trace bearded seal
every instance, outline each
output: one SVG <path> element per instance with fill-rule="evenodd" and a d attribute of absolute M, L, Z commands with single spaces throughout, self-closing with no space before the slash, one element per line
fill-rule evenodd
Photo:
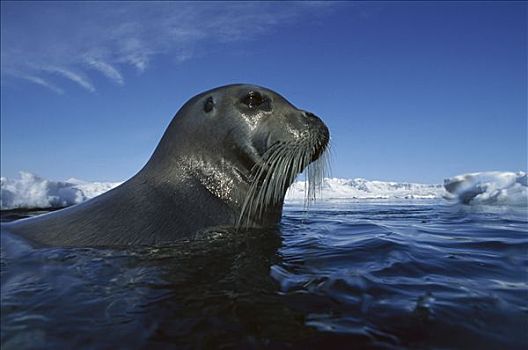
<path fill-rule="evenodd" d="M 5 229 L 38 244 L 50 246 L 99 246 L 162 245 L 182 239 L 191 239 L 196 233 L 220 227 L 273 227 L 280 221 L 286 190 L 300 172 L 322 156 L 329 142 L 329 131 L 325 124 L 314 114 L 296 108 L 283 97 L 269 89 L 253 85 L 237 84 L 216 88 L 197 95 L 186 102 L 173 118 L 148 162 L 137 174 L 119 186 L 86 202 L 51 213 L 6 224 Z M 310 180 L 311 193 L 317 180 Z"/>

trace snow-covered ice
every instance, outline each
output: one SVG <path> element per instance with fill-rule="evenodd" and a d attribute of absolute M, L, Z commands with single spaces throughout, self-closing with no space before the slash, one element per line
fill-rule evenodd
<path fill-rule="evenodd" d="M 96 196 L 120 184 L 120 182 L 90 182 L 74 179 L 69 179 L 65 181 L 57 181 L 47 180 L 27 172 L 21 172 L 18 179 L 1 178 L 1 209 L 28 208 L 54 208 L 63 207 L 79 203 Z M 370 181 L 363 179 L 356 179 L 350 180 L 346 179 L 326 178 L 323 183 L 322 192 L 319 197 L 323 200 L 342 199 L 407 199 L 440 198 L 444 193 L 443 185 L 433 185 L 375 181 Z M 286 201 L 303 201 L 305 197 L 304 191 L 305 187 L 304 181 L 299 181 L 291 185 L 286 197 Z"/>
<path fill-rule="evenodd" d="M 57 181 L 47 180 L 28 172 L 20 172 L 20 178 L 16 179 L 9 179 L 5 177 L 0 178 L 0 209 L 31 208 L 59 208 L 77 204 L 101 194 L 120 184 L 120 182 L 87 182 L 75 179 L 71 179 L 64 181 Z"/>
<path fill-rule="evenodd" d="M 344 199 L 426 199 L 441 198 L 445 192 L 443 186 L 438 184 L 425 184 L 373 181 L 360 178 L 353 179 L 325 178 L 321 188 L 321 192 L 319 197 L 323 200 Z M 291 185 L 286 196 L 286 200 L 304 200 L 305 194 L 305 183 L 301 180 Z"/>
<path fill-rule="evenodd" d="M 496 172 L 482 172 L 459 175 L 445 180 L 444 185 L 447 192 L 446 198 L 450 199 L 454 199 L 464 204 L 481 205 L 494 205 L 517 206 L 528 207 L 528 180 L 526 172 Z"/>
<path fill-rule="evenodd" d="M 375 199 L 428 199 L 445 198 L 455 200 L 465 204 L 486 205 L 503 205 L 528 206 L 528 187 L 527 174 L 523 172 L 483 172 L 455 176 L 444 181 L 444 185 L 377 181 L 372 181 L 360 178 L 352 179 L 325 178 L 321 187 L 320 200 Z M 122 182 L 88 182 L 71 178 L 64 181 L 58 181 L 48 180 L 27 172 L 21 172 L 19 178 L 14 179 L 0 178 L 0 208 L 4 210 L 19 208 L 58 208 L 80 203 L 118 186 Z M 289 188 L 286 198 L 289 202 L 303 201 L 305 197 L 305 181 L 297 181 Z"/>

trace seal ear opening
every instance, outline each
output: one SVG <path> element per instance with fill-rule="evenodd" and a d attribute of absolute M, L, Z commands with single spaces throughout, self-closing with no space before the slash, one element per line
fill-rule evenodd
<path fill-rule="evenodd" d="M 203 106 L 205 112 L 208 113 L 214 109 L 215 104 L 214 100 L 212 96 L 211 96 L 209 97 L 208 97 L 204 104 L 204 108 Z"/>

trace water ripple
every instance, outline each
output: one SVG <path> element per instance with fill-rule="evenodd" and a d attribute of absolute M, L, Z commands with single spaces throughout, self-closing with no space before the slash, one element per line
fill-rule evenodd
<path fill-rule="evenodd" d="M 280 231 L 255 230 L 240 232 L 227 230 L 164 248 L 117 250 L 89 249 L 34 249 L 16 238 L 2 234 L 1 265 L 1 349 L 35 348 L 44 343 L 49 348 L 321 348 L 372 348 L 378 349 L 441 348 L 520 349 L 528 347 L 528 224 L 527 213 L 496 209 L 487 211 L 444 205 L 436 201 L 400 202 L 380 202 L 333 203 L 328 201 L 306 212 L 302 207 L 286 205 Z"/>

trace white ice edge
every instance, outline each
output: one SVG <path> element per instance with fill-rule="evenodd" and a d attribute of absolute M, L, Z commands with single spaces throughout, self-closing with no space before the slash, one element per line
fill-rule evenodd
<path fill-rule="evenodd" d="M 444 185 L 436 184 L 425 184 L 379 181 L 372 181 L 360 178 L 353 179 L 325 178 L 321 187 L 320 200 L 340 200 L 393 199 L 397 200 L 416 199 L 433 199 L 444 198 L 471 205 L 489 205 L 528 206 L 528 191 L 527 176 L 525 172 L 482 172 L 459 175 L 445 180 Z M 0 208 L 4 210 L 20 208 L 56 208 L 69 206 L 80 203 L 103 193 L 119 185 L 122 182 L 88 182 L 72 178 L 64 181 L 48 180 L 28 172 L 20 172 L 19 178 L 10 179 L 5 177 L 0 177 Z M 297 180 L 289 189 L 286 196 L 286 202 L 292 202 L 303 201 L 305 197 L 305 183 Z"/>

